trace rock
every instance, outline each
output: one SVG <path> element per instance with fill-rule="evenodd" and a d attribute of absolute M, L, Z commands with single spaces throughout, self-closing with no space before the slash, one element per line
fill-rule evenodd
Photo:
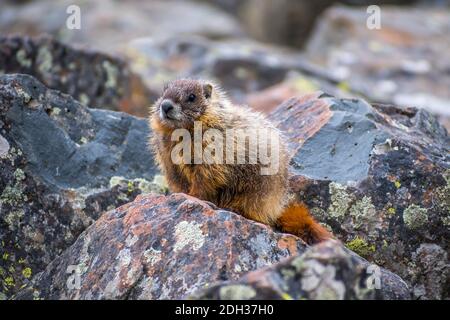
<path fill-rule="evenodd" d="M 238 22 L 230 15 L 207 4 L 202 4 L 189 1 L 172 1 L 154 0 L 150 1 L 130 0 L 126 2 L 118 2 L 114 0 L 106 0 L 90 2 L 82 0 L 64 0 L 56 2 L 51 0 L 41 0 L 19 5 L 13 5 L 2 2 L 0 6 L 0 28 L 3 34 L 14 33 L 25 35 L 36 36 L 44 33 L 52 35 L 65 43 L 87 45 L 92 48 L 109 52 L 117 52 L 131 39 L 148 36 L 155 37 L 182 34 L 198 34 L 213 38 L 238 37 L 243 33 Z M 73 13 L 67 13 L 67 9 L 74 4 L 80 8 L 81 22 L 80 29 L 69 29 L 66 24 Z"/>
<path fill-rule="evenodd" d="M 422 109 L 397 107 L 392 105 L 369 104 L 358 99 L 339 99 L 320 93 L 316 93 L 286 101 L 269 116 L 287 136 L 292 150 L 291 170 L 292 174 L 291 185 L 298 198 L 308 204 L 316 218 L 330 227 L 337 238 L 358 254 L 397 274 L 407 281 L 416 298 L 435 298 L 444 299 L 449 297 L 449 264 L 448 257 L 450 229 L 450 163 L 449 154 L 450 140 L 446 131 L 431 114 Z"/>
<path fill-rule="evenodd" d="M 0 259 L 0 291 L 9 296 L 40 271 L 59 254 L 74 242 L 82 231 L 99 217 L 102 212 L 133 200 L 138 193 L 162 189 L 152 182 L 157 171 L 146 145 L 149 133 L 146 121 L 121 113 L 87 108 L 69 96 L 47 88 L 33 77 L 26 75 L 2 75 L 0 79 Z"/>
<path fill-rule="evenodd" d="M 292 235 L 275 232 L 268 226 L 248 220 L 237 214 L 220 209 L 211 204 L 183 194 L 173 194 L 169 196 L 151 194 L 137 197 L 135 201 L 106 213 L 82 234 L 70 248 L 48 265 L 45 271 L 34 278 L 32 286 L 20 292 L 14 299 L 181 299 L 196 295 L 198 291 L 222 281 L 241 282 L 241 276 L 249 272 L 275 264 L 274 269 L 293 262 L 282 262 L 288 257 L 304 253 L 308 247 L 302 240 Z M 302 268 L 301 261 L 306 260 L 304 256 L 294 264 L 301 270 L 296 271 L 305 277 L 312 267 L 322 271 L 319 262 L 330 266 L 318 277 L 328 283 L 337 286 L 340 294 L 348 289 L 350 293 L 343 293 L 348 298 L 370 298 L 378 296 L 371 291 L 366 292 L 365 282 L 358 283 L 368 277 L 361 258 L 345 253 L 333 244 L 327 250 L 314 250 L 305 255 L 315 260 L 304 264 L 311 267 Z M 385 271 L 377 270 L 380 274 L 384 292 L 391 298 L 406 298 L 409 294 L 406 285 L 400 278 Z M 327 291 L 326 287 L 315 296 L 311 293 L 311 298 L 332 297 L 334 287 Z M 246 287 L 239 290 L 240 298 L 252 298 L 253 289 Z M 290 290 L 293 297 L 303 297 L 298 285 Z M 344 274 L 344 281 L 334 279 L 333 271 Z M 263 282 L 265 278 L 264 271 L 259 271 L 255 277 Z M 254 273 L 250 273 L 242 279 L 251 278 Z"/>
<path fill-rule="evenodd" d="M 450 27 L 450 12 L 441 8 L 419 7 L 383 7 L 381 13 L 381 29 L 370 29 L 365 25 L 369 15 L 359 8 L 339 7 L 329 8 L 319 20 L 319 23 L 307 46 L 307 55 L 310 61 L 328 69 L 347 87 L 352 91 L 361 93 L 371 101 L 406 106 L 422 107 L 439 115 L 444 123 L 449 123 L 450 113 L 450 79 L 448 72 L 450 65 L 449 55 L 450 41 L 448 34 Z M 425 22 L 423 16 L 427 17 Z"/>
<path fill-rule="evenodd" d="M 293 97 L 298 96 L 305 95 L 318 90 L 326 92 L 341 97 L 354 97 L 358 95 L 344 90 L 338 86 L 334 85 L 330 82 L 320 78 L 300 73 L 290 73 L 284 81 L 262 90 L 247 94 L 245 102 L 249 106 L 258 111 L 265 113 L 269 113 L 274 110 L 285 101 Z"/>
<path fill-rule="evenodd" d="M 303 252 L 306 248 L 306 243 L 294 236 L 275 232 L 269 227 L 246 219 L 234 213 L 219 209 L 213 205 L 183 194 L 173 194 L 169 196 L 151 194 L 137 197 L 135 201 L 104 214 L 78 238 L 72 246 L 48 265 L 45 271 L 35 277 L 31 286 L 17 294 L 17 299 L 41 298 L 46 299 L 181 299 L 201 288 L 220 280 L 236 280 L 243 274 L 280 261 L 285 258 Z"/>
<path fill-rule="evenodd" d="M 320 300 L 387 299 L 410 299 L 410 294 L 407 285 L 397 276 L 374 265 L 370 265 L 362 259 L 344 248 L 336 242 L 327 241 L 311 247 L 302 254 L 288 259 L 268 267 L 248 273 L 236 281 L 221 282 L 195 293 L 190 297 L 196 299 L 235 300 L 247 299 L 254 300 L 277 299 L 291 300 L 296 299 Z"/>
<path fill-rule="evenodd" d="M 47 87 L 61 91 L 70 95 L 77 99 L 85 105 L 98 108 L 123 111 L 142 116 L 147 114 L 149 100 L 157 98 L 155 93 L 151 93 L 143 84 L 140 78 L 131 72 L 123 60 L 109 55 L 84 49 L 79 49 L 66 45 L 49 37 L 32 38 L 16 36 L 0 37 L 0 73 L 23 73 L 32 75 L 45 84 Z"/>
<path fill-rule="evenodd" d="M 161 91 L 164 83 L 179 77 L 197 77 L 215 80 L 230 96 L 235 102 L 242 103 L 247 102 L 247 94 L 261 91 L 277 85 L 284 80 L 290 81 L 291 78 L 305 90 L 313 88 L 318 88 L 335 93 L 336 81 L 329 75 L 327 71 L 310 64 L 301 54 L 285 49 L 262 44 L 252 41 L 240 39 L 216 41 L 197 36 L 184 36 L 182 37 L 169 37 L 161 39 L 145 38 L 135 40 L 130 43 L 126 50 L 126 54 L 131 63 L 132 70 L 143 78 L 146 85 L 154 91 Z"/>

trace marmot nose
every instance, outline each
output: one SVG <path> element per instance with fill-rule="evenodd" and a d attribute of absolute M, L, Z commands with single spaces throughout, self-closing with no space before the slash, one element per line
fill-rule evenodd
<path fill-rule="evenodd" d="M 162 112 L 167 115 L 173 108 L 174 110 L 174 107 L 172 103 L 172 102 L 166 100 L 162 102 L 161 107 Z"/>

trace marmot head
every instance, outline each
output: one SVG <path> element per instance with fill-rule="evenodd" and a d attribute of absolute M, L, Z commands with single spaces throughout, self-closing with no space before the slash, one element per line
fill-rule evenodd
<path fill-rule="evenodd" d="M 153 118 L 166 128 L 192 128 L 195 121 L 200 120 L 201 116 L 205 114 L 213 102 L 213 98 L 214 85 L 206 81 L 187 79 L 173 81 L 169 83 L 164 87 L 164 91 L 162 95 L 155 104 L 153 108 Z"/>

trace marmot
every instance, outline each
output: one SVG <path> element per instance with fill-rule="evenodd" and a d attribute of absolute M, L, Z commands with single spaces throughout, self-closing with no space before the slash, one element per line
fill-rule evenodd
<path fill-rule="evenodd" d="M 149 121 L 153 131 L 150 142 L 158 163 L 167 180 L 170 191 L 185 193 L 213 203 L 219 207 L 238 213 L 247 218 L 272 226 L 278 227 L 283 231 L 297 235 L 309 244 L 331 238 L 331 234 L 323 227 L 315 221 L 304 204 L 293 201 L 288 188 L 288 168 L 289 158 L 286 145 L 280 132 L 261 114 L 244 107 L 232 105 L 218 86 L 209 81 L 186 79 L 174 81 L 166 85 L 162 95 L 151 108 Z M 258 130 L 257 136 L 264 140 L 278 143 L 276 151 L 269 149 L 270 163 L 263 162 L 259 156 L 254 157 L 255 149 L 250 150 L 250 139 L 242 141 L 242 132 L 257 132 L 252 130 Z M 200 142 L 201 148 L 207 148 L 208 143 L 220 141 L 225 144 L 221 163 L 210 158 L 220 155 L 220 147 L 211 153 L 208 160 L 205 153 L 204 158 L 196 161 L 193 154 L 183 154 L 196 149 L 199 145 L 195 145 L 195 128 L 199 128 L 201 123 L 200 133 L 205 135 Z M 182 142 L 185 149 L 173 151 L 180 142 L 174 135 L 176 129 L 181 129 L 193 138 Z M 206 132 L 211 129 L 228 136 L 221 140 Z M 263 174 L 262 170 L 271 166 L 277 161 L 275 171 Z M 176 155 L 183 157 L 183 161 L 173 161 Z M 238 133 L 229 138 L 231 129 Z M 242 163 L 242 151 L 245 155 L 244 163 Z M 241 162 L 236 161 L 240 153 Z"/>

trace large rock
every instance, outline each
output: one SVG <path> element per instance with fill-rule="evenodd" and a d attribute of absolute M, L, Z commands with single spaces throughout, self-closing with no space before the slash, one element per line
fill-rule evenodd
<path fill-rule="evenodd" d="M 381 7 L 381 29 L 369 29 L 366 24 L 369 14 L 360 8 L 334 7 L 326 11 L 320 19 L 319 23 L 308 44 L 307 53 L 311 61 L 327 69 L 351 90 L 365 95 L 370 101 L 425 108 L 441 116 L 444 123 L 450 128 L 450 78 L 448 72 L 450 65 L 450 39 L 448 35 L 450 27 L 450 11 L 439 8 L 429 8 Z"/>
<path fill-rule="evenodd" d="M 141 76 L 148 87 L 155 91 L 162 90 L 164 83 L 179 77 L 197 77 L 215 80 L 230 96 L 234 101 L 240 103 L 247 102 L 249 93 L 255 93 L 275 86 L 286 80 L 294 79 L 297 87 L 302 88 L 304 92 L 318 89 L 337 94 L 343 92 L 336 89 L 336 80 L 331 77 L 328 71 L 309 63 L 300 53 L 293 51 L 248 40 L 239 39 L 215 41 L 198 36 L 188 36 L 178 37 L 174 36 L 160 39 L 148 38 L 137 39 L 131 42 L 125 51 L 133 71 Z"/>
<path fill-rule="evenodd" d="M 18 33 L 24 35 L 36 36 L 45 33 L 55 36 L 66 43 L 87 45 L 92 48 L 112 52 L 120 51 L 121 47 L 132 39 L 145 36 L 157 37 L 178 34 L 198 34 L 213 38 L 234 37 L 240 37 L 242 33 L 239 23 L 230 15 L 207 4 L 202 4 L 190 1 L 171 1 L 159 0 L 145 1 L 135 0 L 121 1 L 109 0 L 95 1 L 73 0 L 61 0 L 56 2 L 51 0 L 40 0 L 19 5 L 5 3 L 3 0 L 0 4 L 0 30 L 4 33 Z M 66 24 L 73 11 L 67 14 L 67 9 L 74 4 L 80 8 L 81 20 L 80 29 L 69 29 Z"/>
<path fill-rule="evenodd" d="M 236 281 L 228 281 L 219 283 L 195 293 L 190 297 L 198 299 L 217 299 L 221 300 L 236 299 L 264 300 L 269 299 L 283 299 L 287 300 L 296 299 L 322 300 L 327 299 L 339 300 L 368 299 L 410 299 L 410 294 L 407 285 L 397 276 L 374 265 L 370 265 L 362 259 L 343 247 L 337 242 L 328 241 L 321 243 L 310 248 L 302 254 L 265 268 L 247 274 Z"/>
<path fill-rule="evenodd" d="M 35 278 L 32 287 L 19 294 L 18 298 L 29 298 L 33 296 L 48 299 L 180 299 L 200 288 L 220 280 L 236 280 L 245 272 L 258 269 L 305 250 L 306 244 L 295 236 L 277 233 L 264 225 L 250 221 L 234 213 L 219 209 L 195 198 L 182 194 L 173 194 L 168 197 L 151 194 L 144 196 L 140 196 L 133 202 L 102 215 L 99 220 L 85 231 L 71 247 L 49 265 L 44 272 Z"/>
<path fill-rule="evenodd" d="M 334 234 L 350 248 L 370 261 L 375 262 L 399 275 L 409 283 L 416 298 L 449 298 L 449 264 L 448 257 L 450 230 L 450 165 L 449 152 L 450 142 L 447 132 L 432 115 L 422 109 L 396 107 L 391 105 L 370 105 L 362 100 L 333 98 L 324 94 L 317 93 L 289 100 L 276 109 L 270 116 L 286 134 L 292 149 L 291 171 L 293 176 L 291 182 L 292 187 L 299 198 L 307 203 L 316 217 L 332 229 Z"/>
<path fill-rule="evenodd" d="M 104 214 L 95 224 L 88 228 L 70 248 L 50 264 L 43 273 L 36 276 L 31 286 L 18 294 L 19 299 L 39 298 L 48 299 L 180 299 L 193 295 L 198 290 L 225 280 L 236 281 L 244 274 L 279 262 L 287 257 L 303 253 L 308 246 L 295 236 L 275 232 L 269 227 L 244 218 L 234 213 L 217 208 L 213 205 L 183 194 L 174 194 L 167 196 L 150 195 L 140 196 L 133 202 Z M 334 258 L 333 253 L 322 252 L 314 254 L 314 250 L 308 256 L 314 256 L 318 262 L 323 259 L 324 264 L 336 264 L 335 273 L 329 270 L 318 277 L 339 287 L 339 293 L 348 289 L 350 293 L 343 295 L 347 298 L 371 298 L 371 293 L 365 293 L 366 282 L 357 283 L 356 279 L 365 279 L 360 275 L 367 270 L 343 253 Z M 381 291 L 393 293 L 392 298 L 408 297 L 407 287 L 401 279 L 385 271 L 379 271 L 384 287 Z M 332 287 L 329 295 L 309 296 L 313 298 L 334 298 Z M 344 279 L 336 280 L 333 275 L 345 273 Z M 291 292 L 294 297 L 301 297 L 301 291 Z M 244 293 L 240 298 L 251 298 Z M 299 290 L 298 286 L 290 291 Z M 358 290 L 358 297 L 353 293 Z M 335 252 L 341 252 L 333 247 Z"/>
<path fill-rule="evenodd" d="M 118 112 L 88 109 L 67 95 L 48 89 L 40 82 L 28 75 L 2 75 L 0 80 L 0 291 L 9 295 L 44 267 L 72 243 L 85 228 L 97 219 L 102 212 L 133 200 L 137 194 L 154 189 L 153 179 L 156 170 L 146 144 L 149 133 L 146 121 Z"/>
<path fill-rule="evenodd" d="M 43 37 L 33 38 L 14 36 L 0 38 L 0 73 L 22 73 L 34 76 L 48 87 L 69 94 L 85 105 L 98 108 L 113 110 L 120 110 L 142 116 L 146 116 L 149 102 L 157 98 L 155 93 L 151 93 L 144 85 L 138 76 L 132 73 L 124 61 L 118 58 L 98 52 L 69 46 L 57 41 L 50 37 Z"/>

